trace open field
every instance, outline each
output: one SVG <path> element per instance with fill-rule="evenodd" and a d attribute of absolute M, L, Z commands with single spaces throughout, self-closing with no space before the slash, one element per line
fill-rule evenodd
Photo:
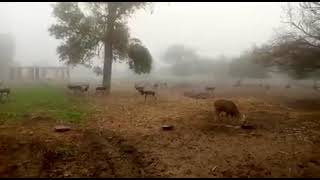
<path fill-rule="evenodd" d="M 69 96 L 64 89 L 53 86 L 49 86 L 38 85 L 34 86 L 30 86 L 20 87 L 13 88 L 9 99 L 5 100 L 5 103 L 0 103 L 0 120 L 19 120 L 24 118 L 27 116 L 48 116 L 58 120 L 65 121 L 73 121 L 77 122 L 84 118 L 90 109 L 85 99 L 80 99 L 76 97 Z"/>
<path fill-rule="evenodd" d="M 272 88 L 269 92 L 255 87 L 242 87 L 238 88 L 218 87 L 215 98 L 198 100 L 182 96 L 185 89 L 172 88 L 167 90 L 160 90 L 158 100 L 148 99 L 144 104 L 144 98 L 134 91 L 132 87 L 128 90 L 124 87 L 115 87 L 111 96 L 71 96 L 59 90 L 54 90 L 60 95 L 54 96 L 29 96 L 34 98 L 33 102 L 44 103 L 27 112 L 33 112 L 39 109 L 44 112 L 59 108 L 59 113 L 51 113 L 40 114 L 35 118 L 21 114 L 18 121 L 6 120 L 0 126 L 0 177 L 7 177 L 320 177 L 320 96 L 311 90 Z M 219 98 L 225 98 L 233 100 L 239 107 L 240 111 L 245 114 L 249 123 L 256 128 L 250 130 L 239 128 L 238 123 L 225 119 L 215 119 L 214 114 L 213 101 Z M 54 126 L 62 119 L 72 127 L 71 131 L 59 133 L 53 131 Z M 1 114 L 5 108 L 16 110 L 14 103 L 25 101 L 18 97 L 18 93 L 6 104 L 0 105 Z M 76 123 L 62 109 L 88 114 L 80 118 L 82 123 Z M 164 124 L 174 125 L 174 129 L 170 131 L 163 131 L 160 126 Z M 90 108 L 91 114 L 82 109 L 85 104 Z M 73 104 L 77 109 L 68 110 Z M 35 87 L 30 93 L 39 90 Z M 26 113 L 26 111 L 17 110 L 17 112 Z"/>

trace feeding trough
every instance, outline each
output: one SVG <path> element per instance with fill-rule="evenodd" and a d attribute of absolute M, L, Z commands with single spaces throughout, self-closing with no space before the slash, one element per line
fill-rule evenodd
<path fill-rule="evenodd" d="M 69 131 L 71 128 L 68 126 L 61 125 L 57 126 L 54 128 L 55 132 L 62 132 Z"/>
<path fill-rule="evenodd" d="M 162 129 L 165 130 L 171 130 L 175 127 L 172 125 L 162 125 Z"/>
<path fill-rule="evenodd" d="M 242 125 L 241 128 L 244 129 L 255 129 L 255 126 L 251 125 Z"/>

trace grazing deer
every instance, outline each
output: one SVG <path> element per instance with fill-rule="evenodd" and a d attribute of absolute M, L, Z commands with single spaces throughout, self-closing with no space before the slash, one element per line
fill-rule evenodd
<path fill-rule="evenodd" d="M 79 91 L 77 92 L 83 92 L 81 93 L 88 91 L 89 89 L 89 85 L 87 84 L 86 86 L 85 84 L 83 88 L 83 85 L 68 85 L 68 89 L 74 91 L 75 92 Z"/>
<path fill-rule="evenodd" d="M 67 86 L 69 90 L 73 90 L 74 91 L 79 90 L 80 91 L 82 87 L 79 85 L 69 85 Z"/>
<path fill-rule="evenodd" d="M 10 89 L 8 88 L 2 88 L 4 89 L 0 89 L 0 98 L 1 102 L 3 98 L 5 95 L 8 99 L 8 97 L 10 93 Z"/>
<path fill-rule="evenodd" d="M 0 89 L 0 96 L 7 95 L 5 96 L 9 96 L 10 92 L 10 89 L 8 88 L 2 88 L 4 89 Z"/>
<path fill-rule="evenodd" d="M 104 86 L 100 87 L 96 87 L 96 95 L 98 92 L 102 92 L 100 93 L 104 94 L 106 90 L 106 87 L 102 87 Z"/>
<path fill-rule="evenodd" d="M 286 89 L 291 88 L 291 85 L 289 84 L 288 83 L 285 87 Z"/>
<path fill-rule="evenodd" d="M 215 87 L 211 87 L 207 86 L 206 88 L 205 86 L 205 90 L 210 93 L 213 94 L 215 89 L 217 88 Z"/>
<path fill-rule="evenodd" d="M 87 92 L 89 89 L 89 84 L 88 84 L 84 85 L 84 87 L 82 86 L 81 85 L 82 89 L 81 87 L 81 92 Z"/>
<path fill-rule="evenodd" d="M 220 114 L 223 112 L 225 112 L 228 117 L 230 115 L 232 117 L 241 118 L 242 122 L 243 121 L 245 120 L 245 116 L 243 113 L 242 117 L 241 117 L 241 113 L 239 112 L 238 108 L 235 103 L 229 100 L 221 99 L 220 100 L 216 100 L 214 103 L 215 111 L 217 116 L 220 117 Z"/>

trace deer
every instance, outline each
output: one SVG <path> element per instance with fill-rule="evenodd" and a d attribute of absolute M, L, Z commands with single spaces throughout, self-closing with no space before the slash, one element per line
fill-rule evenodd
<path fill-rule="evenodd" d="M 154 89 L 157 89 L 159 86 L 158 82 L 157 84 L 156 82 L 153 86 Z"/>
<path fill-rule="evenodd" d="M 135 86 L 134 86 L 137 91 L 140 92 L 140 90 L 143 90 L 144 88 L 145 87 L 140 85 L 138 86 L 135 82 Z"/>
<path fill-rule="evenodd" d="M 221 99 L 214 101 L 215 112 L 218 117 L 220 117 L 221 113 L 224 112 L 225 112 L 227 116 L 231 116 L 231 118 L 236 117 L 236 118 L 240 118 L 241 121 L 245 122 L 245 116 L 243 113 L 241 117 L 241 115 L 240 110 L 239 112 L 238 108 L 234 102 L 230 100 Z"/>
<path fill-rule="evenodd" d="M 82 90 L 80 91 L 84 92 L 87 92 L 89 89 L 89 84 L 87 84 L 83 86 L 85 87 L 80 89 Z M 82 85 L 81 87 L 83 87 Z"/>
<path fill-rule="evenodd" d="M 292 85 L 288 84 L 284 87 L 287 89 L 291 88 L 291 86 Z"/>
<path fill-rule="evenodd" d="M 10 88 L 2 88 L 4 89 L 0 89 L 0 99 L 1 101 L 4 96 L 8 97 L 11 91 L 10 92 Z"/>
<path fill-rule="evenodd" d="M 154 96 L 156 100 L 156 95 L 155 91 L 151 90 L 145 90 L 145 87 L 143 86 L 139 86 L 136 84 L 135 83 L 135 88 L 140 94 L 145 96 L 145 102 L 148 95 L 149 96 Z"/>
<path fill-rule="evenodd" d="M 78 91 L 79 92 L 83 92 L 81 93 L 86 92 L 89 90 L 89 84 L 85 85 L 68 85 L 68 89 L 71 90 L 75 91 L 74 92 Z"/>
<path fill-rule="evenodd" d="M 3 96 L 4 95 L 9 96 L 10 92 L 10 88 L 2 88 L 4 89 L 0 89 L 0 95 Z"/>
<path fill-rule="evenodd" d="M 167 88 L 168 87 L 166 82 L 162 82 L 164 83 L 161 83 L 162 87 Z"/>
<path fill-rule="evenodd" d="M 145 95 L 145 99 L 144 103 L 146 100 L 147 96 L 150 96 L 148 95 L 155 97 L 153 98 L 157 99 L 156 96 L 156 92 L 152 90 L 142 90 L 144 89 L 140 90 L 139 91 L 141 95 Z"/>
<path fill-rule="evenodd" d="M 106 87 L 102 86 L 98 86 L 100 87 L 96 87 L 96 95 L 98 92 L 102 92 L 104 94 L 106 90 Z"/>
<path fill-rule="evenodd" d="M 206 86 L 205 89 L 206 91 L 212 94 L 213 94 L 215 89 L 216 89 L 216 87 L 212 87 Z"/>

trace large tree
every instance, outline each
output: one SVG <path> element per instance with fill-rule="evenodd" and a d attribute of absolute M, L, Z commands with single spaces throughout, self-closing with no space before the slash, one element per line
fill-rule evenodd
<path fill-rule="evenodd" d="M 288 24 L 291 29 L 290 28 L 289 34 L 293 37 L 302 41 L 308 45 L 313 47 L 320 48 L 320 3 L 318 2 L 302 2 L 300 3 L 288 3 L 286 8 L 284 8 L 285 15 L 284 22 Z"/>
<path fill-rule="evenodd" d="M 258 48 L 256 52 L 257 57 L 256 61 L 264 65 L 276 67 L 279 71 L 287 74 L 294 79 L 303 79 L 311 77 L 314 71 L 318 71 L 320 68 L 320 62 L 318 58 L 320 55 L 320 3 L 314 2 L 304 2 L 300 3 L 293 3 L 295 4 L 288 3 L 286 8 L 284 10 L 285 15 L 284 20 L 285 24 L 289 25 L 286 30 L 279 33 L 267 44 Z"/>
<path fill-rule="evenodd" d="M 88 3 L 68 2 L 59 2 L 54 5 L 53 14 L 57 19 L 57 23 L 52 25 L 49 29 L 50 34 L 63 41 L 63 42 L 57 49 L 60 59 L 70 64 L 87 64 L 91 65 L 93 58 L 100 55 L 102 48 L 104 53 L 103 70 L 103 86 L 107 88 L 107 92 L 110 93 L 112 64 L 113 61 L 127 62 L 130 68 L 134 70 L 134 72 L 139 74 L 144 73 L 149 73 L 151 70 L 152 57 L 146 47 L 138 39 L 130 37 L 129 30 L 127 24 L 128 18 L 136 11 L 150 4 L 146 2 L 92 2 Z"/>

